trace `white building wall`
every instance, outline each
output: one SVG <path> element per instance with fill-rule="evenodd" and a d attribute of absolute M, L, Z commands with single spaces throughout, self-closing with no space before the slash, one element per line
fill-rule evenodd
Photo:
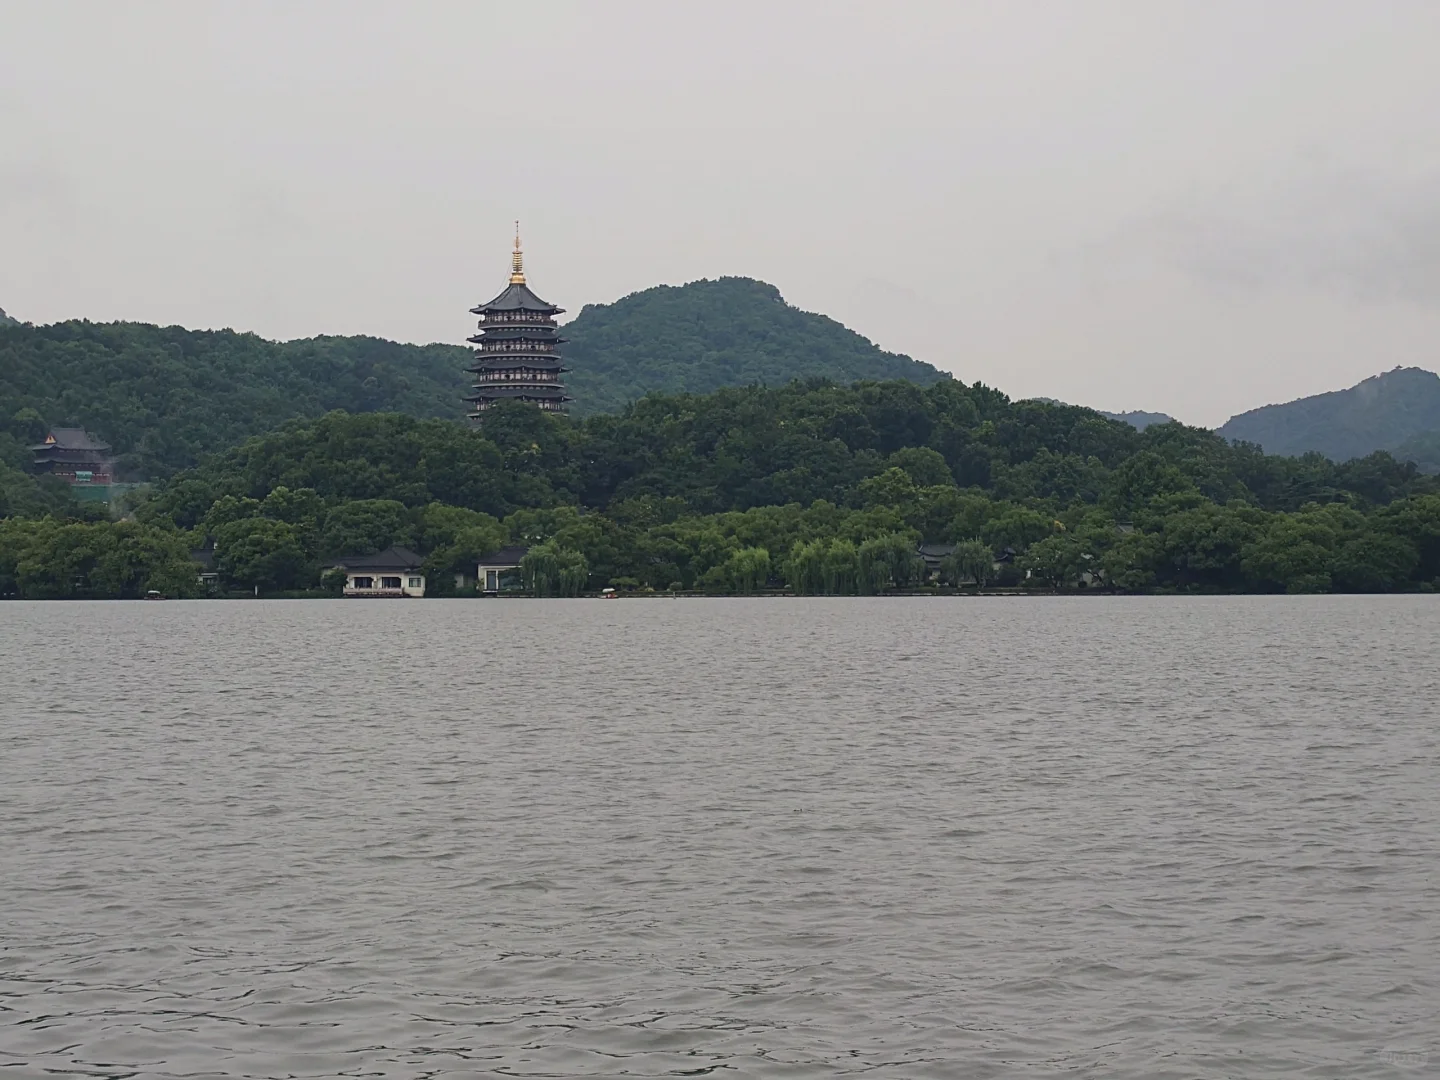
<path fill-rule="evenodd" d="M 425 578 L 423 574 L 403 572 L 378 573 L 370 572 L 352 573 L 347 571 L 346 583 L 343 591 L 344 595 L 357 596 L 387 596 L 400 595 L 417 598 L 425 596 Z M 384 577 L 399 577 L 401 584 L 400 590 L 382 590 L 380 583 Z M 362 590 L 356 584 L 357 578 L 370 578 L 372 583 L 371 588 Z M 418 581 L 418 585 L 411 585 L 412 580 Z"/>
<path fill-rule="evenodd" d="M 518 571 L 519 564 L 501 566 L 478 564 L 476 577 L 477 589 L 481 592 L 497 591 L 491 586 L 489 578 L 492 574 L 496 575 L 497 579 L 512 571 Z"/>

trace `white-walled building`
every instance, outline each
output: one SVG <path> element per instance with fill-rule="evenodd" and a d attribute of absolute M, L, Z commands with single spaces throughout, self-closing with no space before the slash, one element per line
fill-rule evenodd
<path fill-rule="evenodd" d="M 476 578 L 477 592 L 493 594 L 523 589 L 520 571 L 521 562 L 528 551 L 526 547 L 506 547 L 478 561 Z"/>
<path fill-rule="evenodd" d="M 423 597 L 425 593 L 425 578 L 421 570 L 423 558 L 409 549 L 392 547 L 380 554 L 347 557 L 336 561 L 335 567 L 345 571 L 346 577 L 343 595 L 361 597 Z"/>

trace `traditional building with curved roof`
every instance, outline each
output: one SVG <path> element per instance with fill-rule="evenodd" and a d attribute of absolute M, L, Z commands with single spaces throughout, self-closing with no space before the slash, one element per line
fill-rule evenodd
<path fill-rule="evenodd" d="M 559 336 L 555 317 L 565 310 L 540 298 L 527 284 L 523 268 L 523 256 L 517 224 L 510 282 L 498 296 L 469 310 L 479 316 L 478 332 L 467 340 L 475 345 L 474 364 L 466 370 L 476 375 L 471 395 L 464 399 L 474 406 L 468 416 L 480 421 L 486 411 L 502 400 L 527 401 L 546 411 L 563 411 L 568 401 L 562 376 L 566 370 L 559 349 L 565 340 Z"/>

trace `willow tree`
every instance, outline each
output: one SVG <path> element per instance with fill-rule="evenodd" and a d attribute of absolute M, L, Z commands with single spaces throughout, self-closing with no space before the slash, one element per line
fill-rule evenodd
<path fill-rule="evenodd" d="M 977 589 L 982 588 L 994 575 L 994 557 L 989 545 L 977 538 L 957 544 L 952 554 L 945 559 L 942 565 L 942 571 L 950 583 L 958 586 L 968 579 L 973 581 Z"/>
<path fill-rule="evenodd" d="M 796 594 L 813 595 L 825 592 L 825 569 L 827 545 L 823 540 L 812 540 L 808 542 L 797 541 L 793 546 L 783 569 L 787 584 Z"/>
<path fill-rule="evenodd" d="M 850 595 L 856 593 L 859 568 L 857 547 L 849 540 L 837 538 L 828 541 L 821 539 L 795 543 L 782 569 L 787 582 L 794 591 L 801 594 Z"/>
<path fill-rule="evenodd" d="M 824 592 L 829 595 L 851 595 L 856 592 L 859 578 L 859 565 L 857 548 L 853 542 L 847 539 L 833 539 L 826 550 L 823 566 L 824 580 Z"/>
<path fill-rule="evenodd" d="M 574 597 L 580 594 L 589 578 L 589 564 L 581 552 L 559 546 L 553 539 L 531 548 L 521 560 L 520 569 L 527 588 L 538 597 Z"/>
<path fill-rule="evenodd" d="M 890 587 L 905 588 L 917 580 L 924 571 L 912 538 L 902 533 L 884 533 L 863 542 L 857 552 L 858 582 L 864 592 L 878 592 Z"/>
<path fill-rule="evenodd" d="M 770 571 L 770 558 L 768 550 L 760 547 L 747 547 L 736 551 L 725 564 L 727 577 L 734 592 L 741 594 L 752 594 L 762 589 L 768 580 Z"/>

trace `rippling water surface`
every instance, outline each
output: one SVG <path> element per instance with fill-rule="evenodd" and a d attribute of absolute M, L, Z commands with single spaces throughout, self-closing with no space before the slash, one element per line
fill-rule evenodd
<path fill-rule="evenodd" d="M 291 602 L 0 605 L 0 1077 L 842 1076 L 1369 1077 L 1433 1075 L 1440 1066 L 1440 766 L 1440 597 L 1369 598 Z"/>

